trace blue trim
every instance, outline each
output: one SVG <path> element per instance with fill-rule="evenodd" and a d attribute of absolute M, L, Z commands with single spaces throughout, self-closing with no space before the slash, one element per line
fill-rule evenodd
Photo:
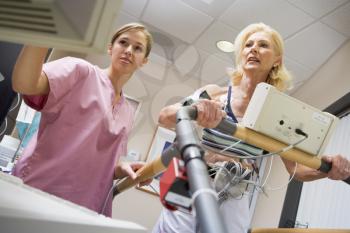
<path fill-rule="evenodd" d="M 231 106 L 231 98 L 232 88 L 231 84 L 228 88 L 227 101 L 227 103 L 225 107 L 225 111 L 230 118 L 236 123 L 238 123 L 238 121 L 233 112 Z"/>

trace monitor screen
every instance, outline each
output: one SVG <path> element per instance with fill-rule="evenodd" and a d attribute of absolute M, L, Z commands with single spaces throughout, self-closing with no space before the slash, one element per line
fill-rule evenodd
<path fill-rule="evenodd" d="M 0 42 L 0 52 L 1 56 L 0 63 L 0 91 L 1 95 L 0 102 L 0 124 L 2 124 L 16 95 L 16 94 L 12 89 L 11 79 L 13 67 L 14 67 L 17 57 L 20 52 L 22 45 L 4 42 Z"/>

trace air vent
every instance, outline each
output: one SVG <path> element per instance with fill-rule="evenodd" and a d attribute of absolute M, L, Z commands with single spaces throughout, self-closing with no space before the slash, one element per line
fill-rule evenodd
<path fill-rule="evenodd" d="M 114 0 L 50 0 L 34 0 L 30 1 L 22 0 L 0 0 L 0 40 L 25 44 L 32 44 L 42 46 L 81 52 L 89 52 L 87 51 L 100 52 L 105 51 L 110 35 L 115 29 L 113 27 L 122 1 Z"/>
<path fill-rule="evenodd" d="M 39 4 L 26 1 L 12 1 L 0 0 L 0 27 L 5 28 L 12 30 L 27 30 L 33 32 L 39 32 L 53 34 L 58 34 L 56 29 L 52 11 L 50 5 Z"/>

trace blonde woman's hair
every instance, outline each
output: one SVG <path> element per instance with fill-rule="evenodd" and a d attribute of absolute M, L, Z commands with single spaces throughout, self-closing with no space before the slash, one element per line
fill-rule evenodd
<path fill-rule="evenodd" d="M 235 49 L 235 61 L 236 69 L 232 76 L 233 85 L 238 85 L 242 78 L 243 74 L 242 61 L 241 54 L 244 48 L 246 42 L 249 36 L 257 32 L 264 32 L 270 35 L 272 39 L 272 44 L 277 55 L 282 57 L 284 52 L 284 43 L 282 38 L 280 34 L 275 30 L 269 26 L 263 23 L 255 23 L 249 25 L 240 32 L 236 38 L 234 43 Z M 269 84 L 275 86 L 278 90 L 283 91 L 287 90 L 291 85 L 292 77 L 282 62 L 277 66 L 272 68 L 270 72 L 266 81 Z"/>
<path fill-rule="evenodd" d="M 116 39 L 124 33 L 133 30 L 135 30 L 143 32 L 146 37 L 146 48 L 145 57 L 148 57 L 150 53 L 152 46 L 153 40 L 152 36 L 145 26 L 139 23 L 134 23 L 136 22 L 132 23 L 126 24 L 119 28 L 114 34 L 111 39 L 111 44 L 112 46 Z"/>

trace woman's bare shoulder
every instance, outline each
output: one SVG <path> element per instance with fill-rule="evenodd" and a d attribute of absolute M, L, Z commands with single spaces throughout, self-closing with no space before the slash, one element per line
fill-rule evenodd
<path fill-rule="evenodd" d="M 209 84 L 205 86 L 199 89 L 203 91 L 205 90 L 209 93 L 207 94 L 216 94 L 218 93 L 227 91 L 227 88 L 226 87 L 222 87 L 216 84 Z"/>
<path fill-rule="evenodd" d="M 210 84 L 201 88 L 202 91 L 207 91 L 207 92 L 212 99 L 217 99 L 218 97 L 227 93 L 227 87 L 222 87 L 218 85 L 214 84 Z"/>

